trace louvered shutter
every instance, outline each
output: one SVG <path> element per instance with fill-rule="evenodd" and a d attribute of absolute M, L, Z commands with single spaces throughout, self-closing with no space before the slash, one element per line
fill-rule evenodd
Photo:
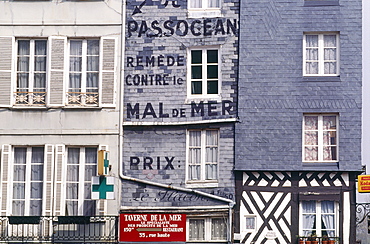
<path fill-rule="evenodd" d="M 66 170 L 64 161 L 65 155 L 65 145 L 59 145 L 61 144 L 54 146 L 56 147 L 55 154 L 55 178 L 54 183 L 55 181 L 54 192 L 54 215 L 64 215 L 65 211 L 65 191 L 63 191 L 65 182 L 65 178 Z"/>
<path fill-rule="evenodd" d="M 105 107 L 115 107 L 116 97 L 116 38 L 110 38 L 104 37 L 101 39 L 101 43 L 102 66 L 101 77 L 100 102 L 100 106 Z"/>
<path fill-rule="evenodd" d="M 53 215 L 52 208 L 53 200 L 54 198 L 52 192 L 53 194 L 53 183 L 54 179 L 53 175 L 54 157 L 54 146 L 49 144 L 45 144 L 44 165 L 44 179 L 43 210 L 43 215 L 47 216 L 51 216 Z"/>
<path fill-rule="evenodd" d="M 67 41 L 66 37 L 49 37 L 49 67 L 50 67 L 49 71 L 48 102 L 48 106 L 63 106 L 64 96 L 64 72 L 66 68 L 65 61 Z"/>
<path fill-rule="evenodd" d="M 13 49 L 14 37 L 0 37 L 0 92 L 1 96 L 0 97 L 0 106 L 3 107 L 10 107 L 11 105 L 12 89 L 12 53 Z"/>
<path fill-rule="evenodd" d="M 1 156 L 1 164 L 0 177 L 1 189 L 0 214 L 1 216 L 5 216 L 8 215 L 7 209 L 8 210 L 9 210 L 7 204 L 8 199 L 11 199 L 11 196 L 8 196 L 8 186 L 10 183 L 9 174 L 10 176 L 9 168 L 11 161 L 11 145 L 2 145 Z"/>
<path fill-rule="evenodd" d="M 107 200 L 103 199 L 97 201 L 97 206 L 98 210 L 97 208 L 98 213 L 96 214 L 101 215 L 105 215 L 107 211 L 106 212 L 107 204 Z M 107 151 L 109 150 L 108 145 L 99 145 L 98 151 L 99 150 L 103 150 Z"/>

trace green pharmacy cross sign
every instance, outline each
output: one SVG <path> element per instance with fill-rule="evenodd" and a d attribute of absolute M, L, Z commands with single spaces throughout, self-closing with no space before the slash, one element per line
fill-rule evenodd
<path fill-rule="evenodd" d="M 92 179 L 92 192 L 91 197 L 93 200 L 104 199 L 114 199 L 114 177 L 104 176 L 93 176 Z"/>

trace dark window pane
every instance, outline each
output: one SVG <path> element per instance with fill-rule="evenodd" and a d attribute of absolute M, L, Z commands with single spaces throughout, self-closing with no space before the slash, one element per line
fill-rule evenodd
<path fill-rule="evenodd" d="M 202 62 L 202 51 L 200 50 L 192 50 L 191 53 L 191 63 L 194 64 L 201 64 Z"/>
<path fill-rule="evenodd" d="M 207 94 L 218 94 L 218 81 L 208 81 L 207 84 Z"/>
<path fill-rule="evenodd" d="M 202 67 L 200 66 L 192 66 L 191 69 L 191 76 L 192 74 L 191 78 L 194 79 L 202 79 Z"/>
<path fill-rule="evenodd" d="M 207 50 L 207 63 L 218 63 L 218 50 Z"/>
<path fill-rule="evenodd" d="M 217 79 L 218 77 L 218 66 L 216 65 L 208 65 L 207 68 L 207 78 L 212 79 Z"/>
<path fill-rule="evenodd" d="M 192 82 L 191 93 L 194 94 L 202 94 L 202 82 L 200 81 L 194 81 Z"/>

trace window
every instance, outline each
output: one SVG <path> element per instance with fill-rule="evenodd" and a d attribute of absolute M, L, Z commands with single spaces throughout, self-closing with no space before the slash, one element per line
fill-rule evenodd
<path fill-rule="evenodd" d="M 227 222 L 226 218 L 218 217 L 214 217 L 210 218 L 188 218 L 188 242 L 195 241 L 226 241 L 227 237 Z"/>
<path fill-rule="evenodd" d="M 66 186 L 65 215 L 68 216 L 84 215 L 85 216 L 92 216 L 96 214 L 96 201 L 91 200 L 91 177 L 97 175 L 97 148 L 81 147 L 69 147 L 67 153 L 67 163 Z"/>
<path fill-rule="evenodd" d="M 218 176 L 218 166 L 219 130 L 189 130 L 188 133 L 188 181 L 198 182 L 203 181 L 210 181 L 217 182 Z"/>
<path fill-rule="evenodd" d="M 304 76 L 339 76 L 339 34 L 331 33 L 327 34 L 305 34 L 304 37 L 303 48 L 304 46 L 303 58 L 304 62 L 303 66 L 303 70 Z"/>
<path fill-rule="evenodd" d="M 218 96 L 220 88 L 219 90 L 220 83 L 219 79 L 220 75 L 219 66 L 219 50 L 216 48 L 206 48 L 204 49 L 193 49 L 189 50 L 190 60 L 189 75 L 190 73 L 189 91 L 189 95 L 194 97 L 199 96 Z"/>
<path fill-rule="evenodd" d="M 44 147 L 14 147 L 14 163 L 12 189 L 13 189 L 12 200 L 12 215 L 17 216 L 42 216 L 43 181 L 44 157 Z"/>
<path fill-rule="evenodd" d="M 20 105 L 45 105 L 46 89 L 46 74 L 47 52 L 47 40 L 26 40 L 18 39 L 17 42 L 17 72 L 15 98 L 15 104 Z"/>
<path fill-rule="evenodd" d="M 219 17 L 221 16 L 221 12 L 220 8 L 221 4 L 220 0 L 191 0 L 189 1 L 188 2 L 189 16 L 190 18 L 207 17 Z"/>
<path fill-rule="evenodd" d="M 301 201 L 301 216 L 300 223 L 301 229 L 300 231 L 302 236 L 307 236 L 316 235 L 319 237 L 327 236 L 328 237 L 335 237 L 337 233 L 336 227 L 337 225 L 336 214 L 337 210 L 336 203 L 337 202 L 331 201 L 324 200 L 326 201 Z"/>
<path fill-rule="evenodd" d="M 69 80 L 67 96 L 67 101 L 68 105 L 91 105 L 95 106 L 99 104 L 99 42 L 96 38 L 91 40 L 69 40 Z"/>
<path fill-rule="evenodd" d="M 337 162 L 338 158 L 338 138 L 337 133 L 338 115 L 304 115 L 303 136 L 303 162 Z"/>

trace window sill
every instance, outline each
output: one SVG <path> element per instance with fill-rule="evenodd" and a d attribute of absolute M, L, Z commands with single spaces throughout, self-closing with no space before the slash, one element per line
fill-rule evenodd
<path fill-rule="evenodd" d="M 193 10 L 188 10 L 188 18 L 209 18 L 222 17 L 221 10 L 219 9 L 212 10 L 202 9 L 191 9 Z"/>
<path fill-rule="evenodd" d="M 216 181 L 189 181 L 187 182 L 186 183 L 186 188 L 211 188 L 218 187 L 218 182 Z"/>
<path fill-rule="evenodd" d="M 312 7 L 329 6 L 339 6 L 339 0 L 309 0 L 305 0 L 304 2 L 304 6 L 307 7 Z"/>
<path fill-rule="evenodd" d="M 302 165 L 304 169 L 316 169 L 325 170 L 338 170 L 339 168 L 339 162 L 302 162 Z"/>
<path fill-rule="evenodd" d="M 216 95 L 214 96 L 188 96 L 185 101 L 185 104 L 191 104 L 193 102 L 198 103 L 202 102 L 207 103 L 209 101 L 214 101 L 218 103 L 222 102 L 221 96 L 220 95 Z"/>
<path fill-rule="evenodd" d="M 302 78 L 302 81 L 307 82 L 339 82 L 341 81 L 340 76 L 306 76 Z"/>

